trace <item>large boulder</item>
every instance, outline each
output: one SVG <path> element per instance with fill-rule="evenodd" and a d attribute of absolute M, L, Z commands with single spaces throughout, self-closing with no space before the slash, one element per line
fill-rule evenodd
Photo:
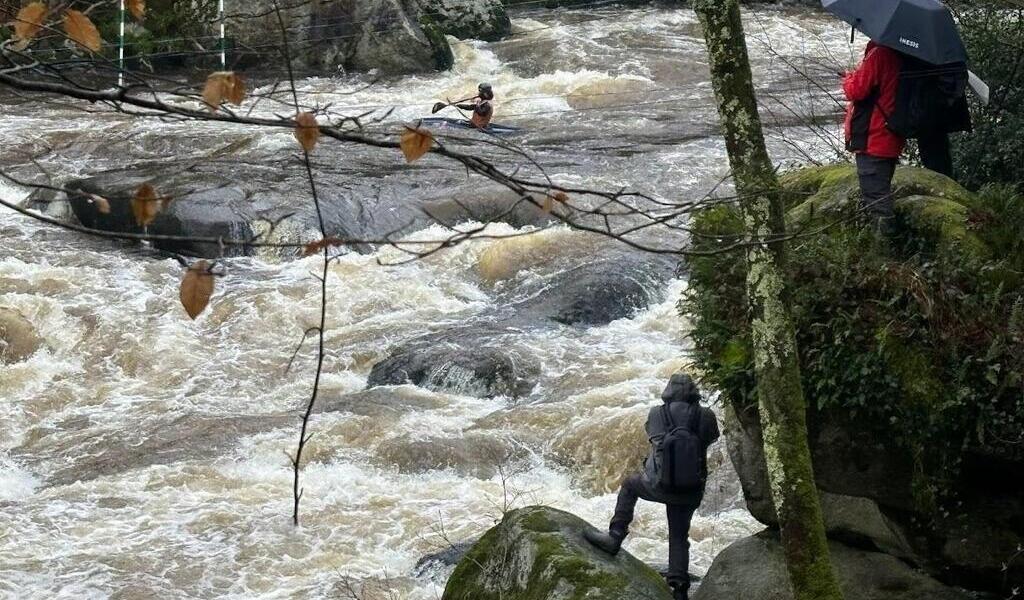
<path fill-rule="evenodd" d="M 296 67 L 331 72 L 340 70 L 365 71 L 375 70 L 385 74 L 403 74 L 445 70 L 452 66 L 454 59 L 443 29 L 434 20 L 421 19 L 422 9 L 414 0 L 333 0 L 325 2 L 291 3 L 282 13 Z M 267 40 L 280 40 L 281 29 L 271 1 L 257 0 L 246 4 L 246 9 L 231 24 L 235 58 L 248 65 L 265 64 Z"/>
<path fill-rule="evenodd" d="M 583 537 L 583 532 L 593 527 L 572 514 L 546 507 L 534 506 L 513 511 L 505 515 L 502 521 L 483 536 L 457 565 L 446 586 L 442 600 L 566 600 L 586 598 L 590 600 L 670 600 L 671 593 L 661 575 L 625 551 L 613 557 L 591 546 Z"/>
<path fill-rule="evenodd" d="M 794 596 L 791 590 L 781 544 L 776 534 L 766 532 L 736 541 L 718 555 L 694 596 L 694 600 L 792 600 Z M 830 555 L 846 600 L 969 600 L 973 596 L 945 586 L 888 554 L 858 550 L 837 542 L 830 542 Z"/>
<path fill-rule="evenodd" d="M 792 244 L 788 264 L 803 386 L 808 400 L 807 423 L 812 460 L 829 537 L 908 560 L 947 584 L 1004 593 L 1010 580 L 1024 581 L 1024 562 L 1012 560 L 1024 540 L 1024 452 L 1019 438 L 1024 415 L 1020 356 L 1024 353 L 1023 254 L 1019 245 L 1020 199 L 1005 190 L 973 194 L 946 177 L 921 169 L 899 168 L 894 179 L 897 233 L 885 240 L 858 224 L 859 193 L 856 173 L 849 164 L 799 170 L 781 177 L 790 228 L 807 232 Z M 709 384 L 722 391 L 727 407 L 726 436 L 749 510 L 762 523 L 777 526 L 762 448 L 762 431 L 756 403 L 745 291 L 745 263 L 726 253 L 690 259 L 690 291 L 681 306 L 694 322 L 695 359 Z M 695 217 L 697 232 L 728 237 L 742 230 L 740 214 L 731 208 L 715 207 Z M 723 243 L 705 235 L 695 239 L 698 250 L 711 250 Z"/>
<path fill-rule="evenodd" d="M 502 39 L 511 33 L 512 28 L 511 21 L 501 0 L 416 0 L 420 10 L 420 21 L 425 24 L 436 26 L 442 33 L 461 39 L 476 39 L 491 41 Z"/>
<path fill-rule="evenodd" d="M 0 364 L 11 364 L 22 361 L 36 352 L 44 343 L 32 323 L 18 311 L 12 308 L 0 307 Z"/>

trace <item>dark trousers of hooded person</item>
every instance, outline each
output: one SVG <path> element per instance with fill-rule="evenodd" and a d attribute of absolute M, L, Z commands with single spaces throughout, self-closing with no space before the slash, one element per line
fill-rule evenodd
<path fill-rule="evenodd" d="M 633 520 L 635 507 L 639 499 L 666 505 L 669 533 L 669 567 L 666 579 L 670 587 L 677 592 L 677 597 L 685 597 L 690 585 L 688 570 L 689 564 L 689 531 L 693 515 L 699 506 L 702 498 L 696 497 L 688 502 L 680 504 L 672 502 L 647 482 L 643 475 L 639 474 L 626 478 L 620 489 L 614 514 L 608 529 L 622 538 L 626 537 L 630 525 Z"/>
<path fill-rule="evenodd" d="M 892 183 L 897 163 L 897 158 L 882 158 L 859 152 L 856 156 L 857 171 L 862 197 L 862 209 L 866 216 L 884 233 L 890 233 L 893 227 L 894 207 Z"/>

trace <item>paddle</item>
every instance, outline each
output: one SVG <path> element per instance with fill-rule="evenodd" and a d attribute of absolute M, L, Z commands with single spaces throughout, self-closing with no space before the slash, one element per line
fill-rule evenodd
<path fill-rule="evenodd" d="M 477 96 L 472 97 L 448 103 L 440 102 L 435 103 L 432 109 L 431 114 L 435 114 L 444 109 L 445 108 L 464 102 L 466 102 L 475 99 Z"/>

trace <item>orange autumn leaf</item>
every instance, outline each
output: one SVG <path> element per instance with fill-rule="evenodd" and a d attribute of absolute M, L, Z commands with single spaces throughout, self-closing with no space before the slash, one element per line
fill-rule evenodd
<path fill-rule="evenodd" d="M 13 24 L 14 32 L 14 39 L 21 42 L 25 45 L 36 35 L 41 28 L 44 20 L 48 11 L 47 7 L 41 2 L 34 2 L 27 5 L 20 10 L 16 16 Z"/>
<path fill-rule="evenodd" d="M 225 101 L 236 105 L 240 105 L 245 97 L 245 86 L 242 78 L 233 72 L 216 72 L 210 74 L 207 78 L 202 95 L 204 101 L 211 110 L 217 110 Z"/>
<path fill-rule="evenodd" d="M 314 115 L 308 112 L 302 112 L 296 118 L 296 125 L 295 136 L 306 152 L 311 152 L 317 144 L 320 136 L 320 132 L 318 124 Z"/>
<path fill-rule="evenodd" d="M 145 0 L 126 0 L 126 7 L 136 20 L 141 21 L 144 19 L 146 7 Z"/>
<path fill-rule="evenodd" d="M 434 141 L 433 135 L 427 130 L 420 128 L 407 128 L 401 138 L 400 147 L 408 163 L 416 161 L 427 153 L 433 145 Z"/>
<path fill-rule="evenodd" d="M 147 183 L 139 187 L 131 201 L 131 206 L 133 215 L 137 223 L 141 226 L 148 226 L 168 203 L 169 199 L 160 197 L 154 187 L 151 184 Z"/>
<path fill-rule="evenodd" d="M 210 269 L 209 263 L 205 260 L 200 260 L 189 267 L 182 281 L 179 292 L 180 300 L 187 313 L 193 320 L 204 311 L 208 304 L 214 290 L 214 276 Z"/>
<path fill-rule="evenodd" d="M 70 9 L 65 12 L 63 24 L 66 33 L 70 39 L 82 46 L 94 52 L 99 52 L 102 44 L 102 40 L 96 27 L 86 15 L 79 11 Z"/>

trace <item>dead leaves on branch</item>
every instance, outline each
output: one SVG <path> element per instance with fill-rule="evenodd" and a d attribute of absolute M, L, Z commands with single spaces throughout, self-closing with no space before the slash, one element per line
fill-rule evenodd
<path fill-rule="evenodd" d="M 99 52 L 102 45 L 102 39 L 97 29 L 90 19 L 83 13 L 79 11 L 70 9 L 65 12 L 63 20 L 63 26 L 68 38 L 93 52 Z"/>
<path fill-rule="evenodd" d="M 401 138 L 400 147 L 407 161 L 411 163 L 417 160 L 429 152 L 434 143 L 434 138 L 432 134 L 425 129 L 417 127 L 418 128 L 407 127 Z"/>
<path fill-rule="evenodd" d="M 329 237 L 311 242 L 305 245 L 303 251 L 303 256 L 306 257 L 320 253 L 329 248 L 339 246 L 343 246 L 349 243 L 345 240 L 334 237 Z"/>
<path fill-rule="evenodd" d="M 13 23 L 12 23 L 14 31 L 13 37 L 18 43 L 18 49 L 24 49 L 37 34 L 42 27 L 48 11 L 47 7 L 41 2 L 34 2 L 23 7 L 17 14 Z"/>
<path fill-rule="evenodd" d="M 130 13 L 134 16 L 136 20 L 140 21 L 144 20 L 146 7 L 145 0 L 126 0 L 126 7 Z"/>
<path fill-rule="evenodd" d="M 134 218 L 139 226 L 145 227 L 152 223 L 156 216 L 170 203 L 170 198 L 160 196 L 155 188 L 151 184 L 147 183 L 138 188 L 131 201 L 131 207 Z"/>
<path fill-rule="evenodd" d="M 44 2 L 32 2 L 19 10 L 12 25 L 14 30 L 13 37 L 16 42 L 15 49 L 21 50 L 26 48 L 46 24 L 46 18 L 49 14 L 49 10 Z M 98 30 L 91 20 L 82 11 L 68 9 L 63 12 L 62 26 L 67 39 L 93 52 L 100 52 L 103 42 Z"/>
<path fill-rule="evenodd" d="M 321 133 L 315 115 L 309 112 L 304 112 L 297 115 L 295 120 L 296 124 L 295 137 L 307 153 L 312 152 L 319 140 Z"/>
<path fill-rule="evenodd" d="M 211 111 L 215 111 L 226 102 L 236 105 L 240 105 L 244 99 L 246 91 L 243 79 L 234 72 L 223 71 L 213 73 L 208 76 L 202 93 L 203 99 Z"/>
<path fill-rule="evenodd" d="M 179 294 L 181 303 L 189 316 L 193 320 L 206 309 L 214 290 L 214 275 L 211 269 L 211 265 L 205 260 L 200 260 L 190 266 L 181 283 Z"/>
<path fill-rule="evenodd" d="M 546 194 L 541 204 L 541 208 L 544 212 L 549 214 L 553 211 L 556 201 L 562 204 L 565 204 L 569 202 L 569 197 L 565 192 L 559 191 Z"/>

